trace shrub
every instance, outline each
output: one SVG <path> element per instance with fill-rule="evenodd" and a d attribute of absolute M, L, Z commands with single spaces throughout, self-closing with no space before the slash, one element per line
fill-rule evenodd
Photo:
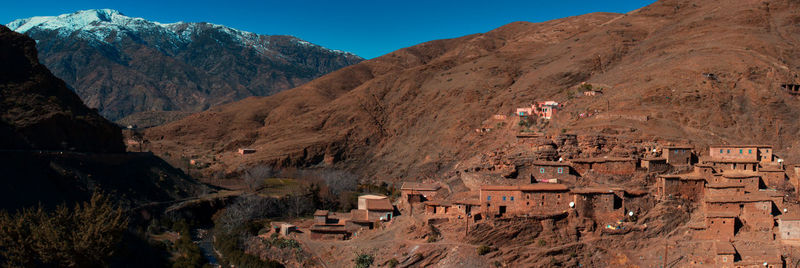
<path fill-rule="evenodd" d="M 492 251 L 492 248 L 486 245 L 482 245 L 478 247 L 477 250 L 478 255 L 484 255 Z"/>
<path fill-rule="evenodd" d="M 23 209 L 14 214 L 10 214 L 4 211 L 0 211 L 0 260 L 6 261 L 4 266 L 17 267 L 28 267 L 33 266 L 37 263 L 47 266 L 66 266 L 81 267 L 106 266 L 106 259 L 111 256 L 128 224 L 128 219 L 123 208 L 112 205 L 110 200 L 99 192 L 94 192 L 89 202 L 77 204 L 71 209 L 65 205 L 61 205 L 51 212 L 46 211 L 43 207 Z"/>
<path fill-rule="evenodd" d="M 365 268 L 369 267 L 373 264 L 374 260 L 374 256 L 364 253 L 362 253 L 357 256 L 355 260 L 356 268 Z"/>
<path fill-rule="evenodd" d="M 399 266 L 399 261 L 397 259 L 393 258 L 389 260 L 387 264 L 388 267 L 393 268 L 397 266 L 398 264 Z"/>
<path fill-rule="evenodd" d="M 541 239 L 539 240 L 538 241 L 538 245 L 542 247 L 546 246 L 547 244 L 547 242 L 545 240 Z"/>

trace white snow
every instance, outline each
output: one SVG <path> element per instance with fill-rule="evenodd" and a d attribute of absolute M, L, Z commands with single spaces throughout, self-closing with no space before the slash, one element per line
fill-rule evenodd
<path fill-rule="evenodd" d="M 41 16 L 15 20 L 5 25 L 12 30 L 21 33 L 26 33 L 32 30 L 49 30 L 56 31 L 61 37 L 74 36 L 104 43 L 120 41 L 124 34 L 135 34 L 145 31 L 158 33 L 168 37 L 163 44 L 175 47 L 179 44 L 192 42 L 192 36 L 203 29 L 208 28 L 224 32 L 231 38 L 245 46 L 254 48 L 258 53 L 263 54 L 270 52 L 268 38 L 263 38 L 257 34 L 228 27 L 222 25 L 207 23 L 188 23 L 184 22 L 164 23 L 149 21 L 143 18 L 129 17 L 116 10 L 110 9 L 94 9 L 78 11 L 73 13 L 56 16 Z M 353 55 L 348 52 L 328 49 L 293 37 L 293 42 L 302 46 L 318 48 L 340 54 Z M 116 34 L 114 40 L 107 40 L 112 34 Z M 200 27 L 204 24 L 211 27 Z"/>

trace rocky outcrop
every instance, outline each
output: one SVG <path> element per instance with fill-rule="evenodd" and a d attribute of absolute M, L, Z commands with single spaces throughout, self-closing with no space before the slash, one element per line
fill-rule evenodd
<path fill-rule="evenodd" d="M 0 149 L 19 149 L 64 150 L 88 152 L 124 152 L 120 129 L 100 116 L 97 111 L 86 107 L 78 96 L 68 88 L 65 83 L 51 74 L 38 60 L 35 41 L 23 35 L 12 31 L 0 25 L 0 90 L 0 144 Z"/>

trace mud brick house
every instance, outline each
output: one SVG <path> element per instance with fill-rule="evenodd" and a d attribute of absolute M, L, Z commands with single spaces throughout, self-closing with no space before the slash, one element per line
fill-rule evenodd
<path fill-rule="evenodd" d="M 378 195 L 363 195 L 358 197 L 358 210 L 365 211 L 367 216 L 366 219 L 372 221 L 391 221 L 393 216 L 394 207 L 386 196 Z"/>
<path fill-rule="evenodd" d="M 432 183 L 404 182 L 400 188 L 401 194 L 404 200 L 419 202 L 430 200 L 435 197 L 441 187 L 438 184 Z"/>
<path fill-rule="evenodd" d="M 733 239 L 741 223 L 738 223 L 738 213 L 730 211 L 726 211 L 722 212 L 710 212 L 706 214 L 705 225 L 706 223 L 706 230 L 703 236 L 708 239 L 715 239 L 723 241 L 729 241 Z"/>
<path fill-rule="evenodd" d="M 734 263 L 734 267 L 756 267 L 777 268 L 784 267 L 784 262 L 781 255 L 781 251 L 772 243 L 749 241 L 736 241 L 733 243 L 738 258 Z"/>
<path fill-rule="evenodd" d="M 707 196 L 705 203 L 707 213 L 738 213 L 738 217 L 744 225 L 749 226 L 751 231 L 766 232 L 770 232 L 774 224 L 773 211 L 773 202 L 771 198 L 767 196 L 758 194 L 747 194 L 743 195 L 723 196 Z"/>
<path fill-rule="evenodd" d="M 724 268 L 731 268 L 735 267 L 734 264 L 736 254 L 737 254 L 735 249 L 731 243 L 727 241 L 716 241 L 714 247 L 715 245 L 715 267 Z"/>
<path fill-rule="evenodd" d="M 683 175 L 661 175 L 657 177 L 658 181 L 656 191 L 656 195 L 662 199 L 673 197 L 677 197 L 686 199 L 690 201 L 700 201 L 704 195 L 706 182 L 705 178 L 696 174 L 685 174 Z"/>
<path fill-rule="evenodd" d="M 665 158 L 642 158 L 640 164 L 641 168 L 646 169 L 650 173 L 661 173 L 665 172 L 669 170 L 670 166 Z"/>
<path fill-rule="evenodd" d="M 445 201 L 424 201 L 425 209 L 425 213 L 432 215 L 442 215 L 455 214 L 455 210 L 452 210 L 452 203 Z"/>
<path fill-rule="evenodd" d="M 779 216 L 778 222 L 780 237 L 782 243 L 787 245 L 800 246 L 800 212 L 799 214 L 796 209 L 790 212 L 783 215 Z"/>
<path fill-rule="evenodd" d="M 734 183 L 739 184 L 744 186 L 744 191 L 751 193 L 758 191 L 761 187 L 760 186 L 762 185 L 760 176 L 754 172 L 746 172 L 726 171 L 726 172 L 714 174 L 711 178 L 713 183 Z"/>
<path fill-rule="evenodd" d="M 632 158 L 586 158 L 582 159 L 573 159 L 570 161 L 574 169 L 580 174 L 584 174 L 590 171 L 598 174 L 613 175 L 629 175 L 635 173 L 637 166 L 637 161 Z"/>
<path fill-rule="evenodd" d="M 759 169 L 758 173 L 762 179 L 764 183 L 768 188 L 777 189 L 783 189 L 787 188 L 788 184 L 788 178 L 784 170 L 773 166 L 768 166 Z"/>
<path fill-rule="evenodd" d="M 559 103 L 558 103 L 554 101 L 546 101 L 544 102 L 540 102 L 536 104 L 536 109 L 534 110 L 540 118 L 548 119 L 548 120 L 552 118 L 560 107 Z"/>
<path fill-rule="evenodd" d="M 520 168 L 518 177 L 525 178 L 529 178 L 529 183 L 546 182 L 550 182 L 553 178 L 558 182 L 568 181 L 569 182 L 575 182 L 577 177 L 579 176 L 569 163 L 565 162 L 551 161 L 535 161 L 528 167 L 524 167 Z"/>
<path fill-rule="evenodd" d="M 693 164 L 694 154 L 692 146 L 667 146 L 662 148 L 662 155 L 666 160 L 668 164 L 675 166 L 687 166 Z"/>
<path fill-rule="evenodd" d="M 329 217 L 329 211 L 327 210 L 317 210 L 313 215 L 315 224 L 327 224 Z"/>
<path fill-rule="evenodd" d="M 713 166 L 713 165 L 699 163 L 694 165 L 694 173 L 695 173 L 701 176 L 707 176 L 712 175 L 716 172 Z"/>
<path fill-rule="evenodd" d="M 310 233 L 310 238 L 314 240 L 345 240 L 349 239 L 352 233 L 350 232 L 344 224 L 315 224 L 309 229 Z"/>
<path fill-rule="evenodd" d="M 516 115 L 521 117 L 525 117 L 533 115 L 535 111 L 535 107 L 532 105 L 529 107 L 527 107 L 517 108 L 515 113 Z"/>
<path fill-rule="evenodd" d="M 621 189 L 601 188 L 579 188 L 577 189 L 572 189 L 574 207 L 580 216 L 596 219 L 602 223 L 615 222 L 623 218 L 625 213 L 624 204 L 624 193 Z"/>
<path fill-rule="evenodd" d="M 241 155 L 251 154 L 256 152 L 256 150 L 254 149 L 244 148 L 240 148 L 239 150 L 238 148 L 238 153 Z"/>
<path fill-rule="evenodd" d="M 480 189 L 480 197 L 483 214 L 487 217 L 502 217 L 510 215 L 547 215 L 561 213 L 569 209 L 569 203 L 572 199 L 568 188 L 562 184 L 549 184 L 541 183 L 536 184 L 513 186 L 483 185 Z"/>
<path fill-rule="evenodd" d="M 736 195 L 744 194 L 745 192 L 744 190 L 745 186 L 741 184 L 737 183 L 707 183 L 706 186 L 706 195 L 713 196 Z"/>
<path fill-rule="evenodd" d="M 724 159 L 707 160 L 707 164 L 713 167 L 715 171 L 719 172 L 730 171 L 758 171 L 759 167 L 759 161 L 750 160 Z"/>

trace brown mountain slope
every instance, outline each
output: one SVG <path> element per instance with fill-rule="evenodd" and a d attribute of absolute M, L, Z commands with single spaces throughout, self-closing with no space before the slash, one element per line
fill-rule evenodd
<path fill-rule="evenodd" d="M 778 151 L 793 152 L 799 145 L 789 142 L 800 127 L 794 116 L 800 112 L 800 101 L 780 88 L 780 83 L 797 82 L 799 67 L 800 16 L 795 12 L 800 6 L 797 1 L 667 1 L 658 2 L 629 14 L 596 13 L 539 23 L 512 23 L 487 33 L 430 42 L 407 48 L 334 72 L 300 87 L 266 98 L 252 98 L 215 108 L 148 131 L 155 152 L 183 151 L 196 156 L 214 155 L 217 160 L 204 172 L 233 171 L 241 165 L 268 164 L 280 166 L 334 165 L 381 178 L 421 176 L 448 171 L 454 165 L 479 153 L 499 147 L 514 137 L 495 135 L 481 136 L 473 131 L 494 114 L 506 114 L 533 101 L 554 100 L 564 103 L 566 107 L 545 129 L 551 133 L 566 130 L 582 133 L 627 131 L 637 138 L 659 137 L 670 140 L 686 140 L 702 144 L 721 142 L 744 143 L 775 143 L 787 148 Z M 575 87 L 583 81 L 610 85 L 601 98 L 573 98 Z M 242 146 L 258 149 L 255 154 L 239 157 L 233 152 Z M 615 119 L 617 115 L 647 115 L 647 121 Z M 605 115 L 586 119 L 576 116 L 581 112 L 596 110 Z"/>
<path fill-rule="evenodd" d="M 30 149 L 63 150 L 68 149 L 93 152 L 123 152 L 122 136 L 119 128 L 98 115 L 97 111 L 88 109 L 76 94 L 67 88 L 65 83 L 51 74 L 48 69 L 39 63 L 34 40 L 10 30 L 4 26 L 0 26 L 0 90 L 0 133 L 3 137 L 0 142 L 0 149 Z"/>
<path fill-rule="evenodd" d="M 148 153 L 125 153 L 120 129 L 93 110 L 86 107 L 75 93 L 68 89 L 65 83 L 51 74 L 38 60 L 34 40 L 0 25 L 0 175 L 0 209 L 15 209 L 37 205 L 54 206 L 63 202 L 72 203 L 76 201 L 89 199 L 93 191 L 98 190 L 113 193 L 113 197 L 132 205 L 139 205 L 151 202 L 176 200 L 195 195 L 207 188 L 157 157 Z"/>

